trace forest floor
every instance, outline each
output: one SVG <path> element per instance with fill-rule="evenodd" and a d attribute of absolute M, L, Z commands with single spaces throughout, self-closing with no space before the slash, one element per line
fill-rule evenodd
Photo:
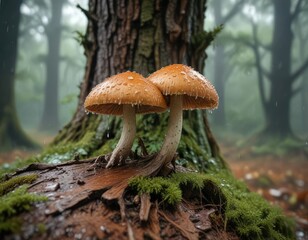
<path fill-rule="evenodd" d="M 251 191 L 257 192 L 273 204 L 281 207 L 287 215 L 295 219 L 297 232 L 297 239 L 305 240 L 308 239 L 308 155 L 303 152 L 291 153 L 280 156 L 278 155 L 266 154 L 262 155 L 253 153 L 250 148 L 236 147 L 232 144 L 219 142 L 220 148 L 224 157 L 236 178 L 243 180 L 248 186 Z"/>
<path fill-rule="evenodd" d="M 301 240 L 308 239 L 308 157 L 303 153 L 298 153 L 286 154 L 282 156 L 268 154 L 264 155 L 255 155 L 249 148 L 237 147 L 232 144 L 218 141 L 223 155 L 236 177 L 244 181 L 252 191 L 257 192 L 273 204 L 281 207 L 287 215 L 295 219 L 297 227 L 297 239 Z M 16 150 L 9 152 L 0 154 L 0 164 L 12 162 L 17 158 L 25 158 L 37 153 L 21 150 Z M 53 138 L 49 136 L 39 135 L 40 142 L 44 145 L 48 144 Z"/>

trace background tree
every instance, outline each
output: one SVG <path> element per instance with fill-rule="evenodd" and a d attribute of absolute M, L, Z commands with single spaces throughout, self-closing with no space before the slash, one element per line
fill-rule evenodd
<path fill-rule="evenodd" d="M 215 86 L 219 95 L 220 100 L 219 107 L 214 113 L 214 121 L 216 125 L 221 127 L 225 125 L 226 120 L 225 111 L 225 84 L 230 74 L 225 72 L 225 67 L 227 63 L 225 54 L 225 44 L 220 44 L 221 37 L 218 36 L 215 46 L 214 63 L 214 78 Z M 213 6 L 215 23 L 217 26 L 222 24 L 225 25 L 241 10 L 241 6 L 243 5 L 244 1 L 241 0 L 232 5 L 231 9 L 226 13 L 223 14 L 223 5 L 226 5 L 227 1 L 215 0 L 211 2 Z"/>
<path fill-rule="evenodd" d="M 0 36 L 1 34 L 0 43 L 0 137 L 1 139 L 0 150 L 8 150 L 18 147 L 34 148 L 35 144 L 25 135 L 20 126 L 16 112 L 14 88 L 15 74 L 18 39 L 18 34 L 20 18 L 20 8 L 22 1 L 8 1 L 6 0 L 1 2 L 0 13 Z"/>
<path fill-rule="evenodd" d="M 307 50 L 308 34 L 303 27 L 307 24 L 308 24 L 307 11 L 308 9 L 303 7 L 302 11 L 301 18 L 296 18 L 295 23 L 296 23 L 294 29 L 295 33 L 298 37 L 298 49 L 297 47 L 299 58 L 297 61 L 301 63 L 305 61 L 306 57 L 308 54 Z M 300 118 L 300 128 L 304 133 L 308 131 L 308 124 L 307 126 L 308 118 L 308 95 L 307 97 L 308 89 L 308 73 L 307 69 L 306 69 L 301 76 L 301 80 L 300 84 L 296 84 L 299 92 L 300 98 L 299 104 L 301 105 Z"/>
<path fill-rule="evenodd" d="M 308 66 L 308 59 L 305 59 L 299 67 L 292 72 L 292 46 L 294 39 L 294 35 L 292 31 L 292 25 L 300 12 L 302 7 L 302 1 L 298 0 L 296 3 L 293 11 L 291 10 L 292 6 L 291 1 L 287 0 L 281 1 L 273 1 L 274 21 L 272 37 L 272 41 L 269 45 L 265 45 L 260 42 L 256 23 L 252 20 L 253 39 L 252 43 L 246 42 L 253 50 L 255 56 L 261 100 L 264 111 L 266 123 L 263 133 L 263 135 L 278 137 L 293 137 L 294 135 L 290 123 L 290 107 L 291 99 L 298 93 L 298 89 L 294 89 L 294 84 L 298 81 L 299 77 L 305 70 Z M 270 52 L 271 60 L 271 65 L 270 69 L 267 69 L 263 66 L 260 48 L 264 49 Z M 266 98 L 265 81 L 266 77 L 269 81 L 270 85 L 269 96 Z"/>
<path fill-rule="evenodd" d="M 70 120 L 77 104 L 78 86 L 80 84 L 84 70 L 85 57 L 83 55 L 83 51 L 76 40 L 76 31 L 84 31 L 86 23 L 85 17 L 75 6 L 75 0 L 61 1 L 63 20 L 60 27 L 61 35 L 60 43 L 61 49 L 55 51 L 49 48 L 47 32 L 51 25 L 52 11 L 52 4 L 57 4 L 56 1 L 27 0 L 22 3 L 21 10 L 22 16 L 20 26 L 19 50 L 17 74 L 17 83 L 15 88 L 18 106 L 18 112 L 24 127 L 36 133 L 44 129 L 42 122 L 43 115 L 50 120 L 57 121 L 53 118 L 58 115 L 56 118 L 59 123 L 58 127 L 54 129 L 50 129 L 44 134 L 52 135 L 62 126 Z M 48 94 L 52 95 L 53 101 L 49 103 L 48 108 L 57 113 L 51 115 L 51 111 L 45 109 L 46 99 L 46 85 L 48 85 Z M 58 71 L 48 70 L 49 78 L 51 82 L 47 84 L 47 69 L 51 69 L 47 65 L 47 61 L 57 66 Z M 57 61 L 53 60 L 49 61 L 51 55 L 59 55 L 61 50 L 61 54 Z M 55 41 L 51 39 L 51 45 L 55 46 Z M 48 34 L 53 38 L 56 34 Z M 58 87 L 53 86 L 55 81 Z"/>
<path fill-rule="evenodd" d="M 50 0 L 51 8 L 51 14 L 50 19 L 48 23 L 45 28 L 46 35 L 48 44 L 48 48 L 46 60 L 46 74 L 45 95 L 43 113 L 40 128 L 44 130 L 57 130 L 59 127 L 59 115 L 58 104 L 59 89 L 58 91 L 59 82 L 60 43 L 62 27 L 61 26 L 62 13 L 62 9 L 64 2 L 63 0 Z"/>

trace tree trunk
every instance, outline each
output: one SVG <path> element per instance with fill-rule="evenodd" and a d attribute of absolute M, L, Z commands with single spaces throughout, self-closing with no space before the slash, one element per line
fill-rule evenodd
<path fill-rule="evenodd" d="M 301 123 L 300 121 L 302 131 L 306 134 L 308 133 L 308 128 L 307 124 L 308 120 L 308 95 L 307 97 L 308 89 L 308 71 L 307 71 L 303 74 L 302 79 L 302 84 L 301 82 L 302 88 L 300 93 L 300 97 L 301 113 Z"/>
<path fill-rule="evenodd" d="M 22 1 L 17 1 L 3 0 L 0 5 L 0 78 L 0 151 L 6 150 L 10 150 L 14 148 L 21 147 L 32 148 L 36 146 L 31 140 L 30 141 L 22 130 L 18 120 L 15 104 L 14 83 L 17 52 L 18 40 L 18 34 L 20 18 L 20 6 Z"/>
<path fill-rule="evenodd" d="M 59 126 L 58 101 L 58 89 L 59 77 L 60 55 L 61 26 L 62 10 L 63 4 L 63 0 L 52 0 L 51 3 L 52 10 L 51 13 L 51 18 L 50 22 L 46 28 L 46 32 L 48 45 L 48 50 L 46 62 L 46 79 L 44 99 L 44 106 L 42 118 L 40 125 L 40 129 L 53 131 L 54 130 L 58 130 Z"/>
<path fill-rule="evenodd" d="M 308 72 L 307 70 L 302 74 L 301 79 L 301 88 L 299 93 L 300 95 L 300 103 L 301 107 L 300 114 L 301 112 L 300 119 L 300 128 L 302 133 L 307 134 L 308 132 L 308 128 L 307 124 L 308 120 L 308 98 L 307 94 L 308 90 Z M 297 31 L 296 29 L 299 38 L 299 42 L 298 55 L 299 55 L 302 62 L 306 61 L 306 56 L 308 55 L 307 46 L 307 41 L 308 39 L 305 33 L 304 28 L 305 24 L 303 24 L 297 20 Z"/>
<path fill-rule="evenodd" d="M 293 135 L 290 125 L 290 103 L 292 95 L 291 62 L 291 50 L 293 38 L 293 34 L 291 30 L 291 1 L 287 0 L 280 1 L 280 0 L 273 1 L 274 7 L 274 27 L 272 45 L 272 51 L 271 68 L 270 79 L 271 83 L 269 100 L 266 106 L 266 122 L 265 133 L 277 137 L 285 137 Z"/>
<path fill-rule="evenodd" d="M 89 23 L 84 42 L 87 58 L 86 72 L 81 87 L 78 108 L 72 120 L 56 137 L 54 144 L 61 144 L 71 142 L 80 142 L 88 131 L 95 131 L 95 147 L 90 152 L 97 151 L 101 153 L 110 148 L 110 140 L 119 137 L 119 119 L 100 117 L 85 114 L 83 103 L 87 95 L 92 88 L 109 76 L 128 70 L 137 71 L 145 76 L 166 65 L 174 63 L 182 63 L 190 65 L 200 72 L 203 68 L 205 57 L 204 48 L 199 48 L 205 40 L 203 27 L 205 6 L 204 1 L 144 1 L 139 2 L 133 1 L 100 1 L 90 0 L 88 13 Z M 190 164 L 196 164 L 198 168 L 204 170 L 211 166 L 224 167 L 223 161 L 220 157 L 218 147 L 208 128 L 204 111 L 184 112 L 183 132 L 179 150 L 180 161 Z M 168 114 L 159 115 L 144 115 L 137 121 L 137 135 L 141 137 L 146 145 L 150 145 L 151 150 L 157 151 L 163 139 L 167 120 Z"/>

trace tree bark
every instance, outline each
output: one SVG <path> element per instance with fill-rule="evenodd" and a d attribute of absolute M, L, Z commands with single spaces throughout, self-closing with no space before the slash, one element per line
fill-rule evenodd
<path fill-rule="evenodd" d="M 18 120 L 17 112 L 16 112 L 14 87 L 15 73 L 18 44 L 18 34 L 20 18 L 20 8 L 22 1 L 13 1 L 5 0 L 1 2 L 0 9 L 0 82 L 0 151 L 6 150 L 10 150 L 14 148 L 21 147 L 32 148 L 36 145 L 26 136 L 21 127 Z"/>
<path fill-rule="evenodd" d="M 89 22 L 84 42 L 87 59 L 86 71 L 81 88 L 78 107 L 72 120 L 56 137 L 54 144 L 79 141 L 89 129 L 97 131 L 98 127 L 107 119 L 97 122 L 98 116 L 88 115 L 84 112 L 83 103 L 86 96 L 93 87 L 109 76 L 128 70 L 139 72 L 145 76 L 162 67 L 174 63 L 183 63 L 192 66 L 201 73 L 204 65 L 205 55 L 204 48 L 200 50 L 200 42 L 205 41 L 203 28 L 204 20 L 205 1 L 158 1 L 154 2 L 148 1 L 100 1 L 90 0 L 87 14 Z M 208 141 L 209 129 L 205 127 L 204 112 L 198 111 L 184 112 L 184 125 L 182 137 L 182 146 L 179 150 L 180 159 L 189 159 L 196 162 L 203 171 L 211 164 L 206 160 L 212 159 L 219 167 L 225 167 L 224 162 L 221 158 L 215 141 Z M 142 116 L 137 127 L 137 135 L 143 138 L 145 144 L 162 141 L 168 115 L 162 114 L 161 116 L 153 115 Z M 120 122 L 115 118 L 109 118 L 109 127 L 102 132 L 97 148 L 101 148 L 117 135 L 117 128 Z M 143 134 L 146 132 L 157 132 L 161 134 L 154 134 L 157 138 L 153 140 L 153 134 Z M 196 148 L 199 153 L 195 157 Z M 194 145 L 189 147 L 189 143 Z"/>
<path fill-rule="evenodd" d="M 49 23 L 46 29 L 46 33 L 48 46 L 48 50 L 46 62 L 46 79 L 44 99 L 44 104 L 43 113 L 40 125 L 40 130 L 47 130 L 51 131 L 58 130 L 59 126 L 58 100 L 59 90 L 59 76 L 60 56 L 61 24 L 63 0 L 51 0 L 51 18 Z"/>

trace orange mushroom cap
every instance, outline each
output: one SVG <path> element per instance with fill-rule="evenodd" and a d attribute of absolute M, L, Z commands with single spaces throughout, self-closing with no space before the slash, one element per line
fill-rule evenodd
<path fill-rule="evenodd" d="M 165 96 L 172 95 L 183 95 L 183 109 L 210 109 L 217 108 L 219 102 L 219 98 L 217 93 L 213 85 L 202 75 L 191 67 L 181 64 L 175 64 L 164 67 L 150 75 L 147 79 L 156 85 Z"/>
<path fill-rule="evenodd" d="M 84 108 L 88 111 L 101 114 L 122 115 L 123 111 L 122 106 L 124 104 L 136 105 L 136 113 L 142 113 L 161 112 L 165 111 L 167 107 L 164 98 L 158 88 L 138 73 L 128 71 L 110 77 L 106 79 L 101 83 L 94 87 L 85 99 Z"/>

